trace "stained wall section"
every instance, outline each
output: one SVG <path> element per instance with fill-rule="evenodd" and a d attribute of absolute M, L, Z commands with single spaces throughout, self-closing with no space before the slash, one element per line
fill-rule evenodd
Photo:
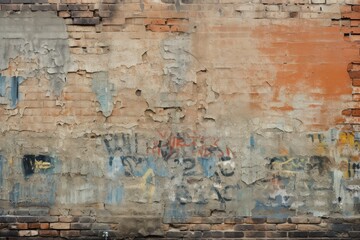
<path fill-rule="evenodd" d="M 2 211 L 0 236 L 9 237 L 27 236 L 99 239 L 107 232 L 112 238 L 150 236 L 173 238 L 190 237 L 306 238 L 310 237 L 357 238 L 360 232 L 356 225 L 359 212 L 359 146 L 358 121 L 359 39 L 360 9 L 357 0 L 337 1 L 270 0 L 254 1 L 129 1 L 11 0 L 0 3 L 0 70 L 0 109 L 1 113 L 0 164 L 0 194 Z"/>

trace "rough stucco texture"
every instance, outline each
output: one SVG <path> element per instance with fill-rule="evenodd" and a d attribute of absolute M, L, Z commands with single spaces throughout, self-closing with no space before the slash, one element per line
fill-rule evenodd
<path fill-rule="evenodd" d="M 356 0 L 175 0 L 5 0 L 0 2 L 0 204 L 2 211 L 0 237 L 52 237 L 97 239 L 108 233 L 113 238 L 147 236 L 175 238 L 186 237 L 226 237 L 273 238 L 313 237 L 313 231 L 325 233 L 318 237 L 355 238 L 360 237 L 360 229 L 327 219 L 331 217 L 354 218 L 360 214 L 360 104 L 360 2 Z"/>

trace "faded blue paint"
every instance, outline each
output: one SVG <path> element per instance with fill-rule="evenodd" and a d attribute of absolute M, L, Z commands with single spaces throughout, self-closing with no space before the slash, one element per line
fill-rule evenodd
<path fill-rule="evenodd" d="M 145 174 L 148 169 L 147 159 L 144 159 L 140 157 L 139 158 L 131 156 L 126 156 L 122 157 L 124 165 L 125 171 L 130 172 L 130 175 L 132 175 L 136 177 L 141 177 Z"/>
<path fill-rule="evenodd" d="M 295 211 L 290 210 L 288 207 L 280 205 L 278 206 L 270 206 L 260 202 L 261 201 L 256 201 L 255 207 L 252 211 L 252 215 L 258 217 L 268 217 L 270 216 L 274 218 L 285 218 L 296 215 L 295 214 Z"/>
<path fill-rule="evenodd" d="M 55 203 L 55 199 L 56 185 L 55 181 L 51 175 L 39 175 L 43 177 L 34 182 L 32 180 L 31 182 L 19 183 L 14 184 L 9 196 L 10 202 L 15 206 L 19 205 L 28 207 L 33 206 L 38 206 L 47 207 L 52 205 Z"/>
<path fill-rule="evenodd" d="M 121 160 L 121 157 L 111 157 L 112 159 L 112 165 L 108 164 L 107 167 L 108 171 L 108 175 L 111 177 L 119 176 L 123 176 L 125 172 L 125 170 Z"/>
<path fill-rule="evenodd" d="M 5 97 L 6 93 L 6 77 L 1 75 L 0 73 L 0 95 L 1 97 Z"/>
<path fill-rule="evenodd" d="M 42 174 L 35 173 L 36 177 L 34 176 L 31 181 L 27 181 L 19 183 L 15 183 L 12 187 L 12 189 L 9 194 L 9 198 L 12 205 L 15 206 L 21 205 L 27 207 L 36 206 L 47 207 L 52 206 L 55 202 L 57 185 L 55 184 L 58 180 L 55 174 L 61 172 L 61 163 L 56 157 L 51 157 L 53 167 L 44 172 L 38 172 Z"/>
<path fill-rule="evenodd" d="M 161 159 L 157 159 L 153 157 L 148 157 L 147 158 L 146 157 L 148 166 L 149 170 L 151 168 L 156 176 L 165 177 L 169 176 L 168 175 L 168 169 L 165 164 L 165 162 Z"/>
<path fill-rule="evenodd" d="M 356 141 L 360 141 L 360 132 L 354 132 L 354 137 Z"/>
<path fill-rule="evenodd" d="M 105 204 L 119 204 L 123 201 L 124 195 L 124 190 L 123 186 L 115 186 L 115 187 L 111 184 L 109 184 L 107 188 L 107 193 L 105 202 L 107 203 Z"/>
<path fill-rule="evenodd" d="M 19 84 L 18 77 L 11 77 L 10 85 L 11 87 L 9 99 L 10 101 L 10 107 L 12 108 L 16 108 L 17 102 L 18 104 L 19 92 Z"/>
<path fill-rule="evenodd" d="M 205 177 L 209 177 L 213 176 L 216 170 L 216 166 L 215 168 L 216 162 L 216 158 L 212 157 L 209 158 L 199 157 L 197 159 L 199 162 L 203 170 L 203 174 Z"/>
<path fill-rule="evenodd" d="M 170 222 L 174 223 L 179 222 L 185 222 L 188 217 L 187 211 L 186 204 L 182 204 L 178 202 L 172 202 L 171 201 L 170 206 L 165 207 L 164 214 L 164 222 Z"/>
<path fill-rule="evenodd" d="M 20 183 L 15 183 L 12 188 L 12 189 L 9 194 L 9 197 L 10 203 L 16 207 L 18 202 L 19 202 L 20 190 Z"/>
<path fill-rule="evenodd" d="M 254 135 L 251 135 L 250 138 L 250 148 L 255 148 L 256 143 L 255 140 Z"/>
<path fill-rule="evenodd" d="M 112 157 L 112 165 L 108 164 L 107 166 L 108 172 L 108 177 L 125 176 L 130 176 L 141 177 L 149 170 L 147 169 L 152 169 L 156 176 L 164 177 L 168 176 L 168 172 L 165 164 L 161 161 L 157 161 L 152 157 L 141 158 L 141 157 L 137 158 L 132 156 L 121 156 L 119 157 Z"/>
<path fill-rule="evenodd" d="M 107 72 L 99 72 L 93 74 L 92 85 L 92 89 L 95 94 L 96 94 L 98 102 L 100 103 L 100 107 L 102 112 L 105 117 L 109 117 L 111 115 L 113 108 L 113 95 L 115 95 L 114 85 L 111 83 L 109 81 Z"/>
<path fill-rule="evenodd" d="M 4 163 L 4 159 L 1 155 L 0 157 L 0 187 L 2 187 L 3 183 L 3 173 Z"/>
<path fill-rule="evenodd" d="M 21 77 L 17 76 L 7 77 L 9 76 L 2 76 L 0 73 L 0 97 L 4 97 L 8 100 L 9 106 L 9 107 L 13 109 L 16 108 L 20 96 L 19 93 L 19 85 L 25 80 Z"/>

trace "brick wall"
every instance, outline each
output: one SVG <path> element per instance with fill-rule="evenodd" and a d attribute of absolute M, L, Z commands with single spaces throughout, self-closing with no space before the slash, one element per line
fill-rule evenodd
<path fill-rule="evenodd" d="M 360 189 L 359 129 L 360 69 L 360 1 L 353 0 L 139 0 L 0 0 L 0 238 L 9 239 L 27 238 L 31 239 L 214 238 L 269 239 L 359 239 Z"/>
<path fill-rule="evenodd" d="M 163 224 L 157 225 L 156 223 L 162 220 L 155 218 L 136 219 L 129 217 L 102 217 L 98 219 L 90 216 L 83 215 L 81 216 L 27 216 L 17 217 L 11 216 L 3 217 L 2 221 L 7 223 L 2 223 L 3 227 L 9 229 L 1 231 L 1 234 L 8 237 L 8 239 L 17 239 L 20 237 L 26 237 L 30 239 L 47 239 L 51 238 L 60 239 L 104 239 L 103 233 L 108 234 L 108 239 L 124 238 L 124 233 L 119 229 L 111 229 L 111 225 L 121 225 L 120 222 L 126 222 L 125 228 L 133 231 L 127 235 L 131 238 L 141 239 L 144 238 L 142 230 L 146 227 L 153 230 L 151 236 L 146 237 L 152 239 L 160 239 L 201 238 L 210 239 L 214 238 L 237 239 L 350 239 L 358 239 L 360 233 L 358 223 L 358 218 L 338 218 L 298 217 L 286 219 L 274 218 L 244 218 L 210 217 L 195 217 L 184 222 Z"/>

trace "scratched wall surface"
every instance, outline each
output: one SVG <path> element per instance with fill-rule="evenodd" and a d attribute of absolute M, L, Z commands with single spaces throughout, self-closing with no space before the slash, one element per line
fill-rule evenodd
<path fill-rule="evenodd" d="M 160 0 L 123 0 L 0 0 L 0 205 L 3 215 L 40 214 L 50 217 L 40 222 L 49 222 L 52 229 L 37 227 L 16 231 L 15 236 L 59 236 L 72 239 L 86 233 L 97 238 L 105 231 L 113 231 L 121 236 L 163 236 L 167 230 L 186 228 L 181 223 L 197 224 L 196 217 L 207 218 L 216 216 L 237 218 L 244 217 L 279 219 L 306 216 L 306 223 L 313 223 L 310 217 L 357 217 L 360 213 L 360 105 L 360 2 L 356 0 Z M 283 231 L 325 231 L 320 223 L 319 228 L 291 229 L 292 220 Z M 70 225 L 74 216 L 83 217 L 83 225 Z M 230 230 L 200 225 L 193 230 Z M 137 218 L 126 226 L 126 218 Z M 174 238 L 188 236 L 174 234 Z"/>

